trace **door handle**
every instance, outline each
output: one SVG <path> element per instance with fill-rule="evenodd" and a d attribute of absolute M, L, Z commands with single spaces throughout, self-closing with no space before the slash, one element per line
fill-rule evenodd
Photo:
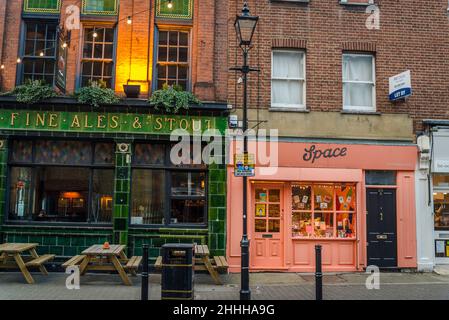
<path fill-rule="evenodd" d="M 380 221 L 383 221 L 384 219 L 384 217 L 383 212 L 380 212 Z"/>

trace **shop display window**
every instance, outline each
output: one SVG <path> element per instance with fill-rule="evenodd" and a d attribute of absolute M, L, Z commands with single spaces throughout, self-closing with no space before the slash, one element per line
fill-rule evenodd
<path fill-rule="evenodd" d="M 436 192 L 433 194 L 434 202 L 434 213 L 435 229 L 440 230 L 449 230 L 449 190 L 446 192 Z"/>
<path fill-rule="evenodd" d="M 348 239 L 356 238 L 356 202 L 355 185 L 345 184 L 297 184 L 292 186 L 292 237 L 297 238 L 313 238 Z"/>

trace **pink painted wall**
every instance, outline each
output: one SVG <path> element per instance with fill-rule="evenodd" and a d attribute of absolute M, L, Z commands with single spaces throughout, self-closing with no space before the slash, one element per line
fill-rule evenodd
<path fill-rule="evenodd" d="M 357 240 L 300 240 L 291 238 L 291 200 L 285 193 L 284 244 L 284 267 L 279 271 L 304 272 L 314 272 L 314 246 L 318 243 L 323 244 L 323 270 L 328 271 L 349 271 L 362 270 L 366 265 L 366 193 L 364 181 L 364 170 L 398 170 L 397 183 L 397 223 L 398 245 L 398 266 L 404 268 L 416 268 L 416 228 L 414 190 L 414 172 L 417 151 L 415 147 L 358 145 L 349 145 L 345 163 L 342 159 L 324 159 L 320 162 L 316 161 L 313 167 L 302 159 L 302 152 L 305 148 L 309 148 L 311 144 L 295 143 L 279 143 L 279 166 L 274 174 L 264 174 L 263 168 L 256 168 L 256 176 L 248 180 L 249 194 L 253 194 L 253 185 L 260 182 L 271 184 L 284 185 L 287 191 L 290 186 L 290 182 L 352 182 L 357 184 Z M 228 166 L 228 185 L 227 254 L 231 272 L 240 272 L 240 243 L 242 232 L 242 185 L 243 179 L 234 177 L 233 172 L 233 166 Z M 252 195 L 248 202 L 248 211 L 251 215 L 254 205 Z M 259 268 L 252 268 L 252 271 L 267 270 L 264 265 Z M 315 144 L 320 148 L 329 148 L 328 144 Z M 332 148 L 341 148 L 343 145 L 332 145 Z M 249 230 L 253 227 L 250 221 Z"/>

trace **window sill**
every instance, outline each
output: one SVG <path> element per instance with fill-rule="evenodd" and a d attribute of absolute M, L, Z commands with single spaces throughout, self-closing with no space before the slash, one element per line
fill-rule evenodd
<path fill-rule="evenodd" d="M 287 112 L 304 113 L 311 113 L 309 112 L 311 111 L 306 108 L 298 108 L 280 107 L 271 107 L 267 110 L 269 110 L 269 112 Z"/>
<path fill-rule="evenodd" d="M 112 230 L 113 227 L 112 224 L 104 223 L 99 224 L 87 223 L 53 222 L 26 221 L 7 220 L 4 225 L 10 227 L 34 227 L 38 228 L 42 227 L 55 228 L 60 228 L 81 229 Z"/>
<path fill-rule="evenodd" d="M 311 1 L 309 0 L 270 0 L 270 2 L 275 3 L 294 3 L 307 4 Z"/>
<path fill-rule="evenodd" d="M 352 2 L 351 0 L 344 1 L 346 0 L 341 0 L 338 2 L 342 5 L 357 6 L 365 6 L 375 5 L 375 4 L 374 0 L 373 0 L 368 3 Z"/>
<path fill-rule="evenodd" d="M 375 115 L 379 116 L 383 114 L 381 112 L 373 111 L 366 111 L 348 110 L 343 110 L 342 109 L 341 114 L 356 115 Z"/>
<path fill-rule="evenodd" d="M 324 238 L 314 237 L 292 237 L 292 240 L 298 240 L 303 241 L 301 240 L 312 241 L 355 241 L 358 239 L 356 238 L 335 238 L 337 237 L 328 238 L 322 237 Z"/>

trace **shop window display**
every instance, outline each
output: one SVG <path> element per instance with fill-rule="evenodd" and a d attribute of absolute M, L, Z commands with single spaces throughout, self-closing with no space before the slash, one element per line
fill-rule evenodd
<path fill-rule="evenodd" d="M 297 238 L 336 238 L 340 239 L 351 238 L 355 238 L 356 222 L 355 218 L 356 208 L 355 186 L 343 184 L 300 184 L 292 186 L 292 237 Z"/>
<path fill-rule="evenodd" d="M 435 192 L 433 198 L 434 196 L 434 200 L 435 228 L 438 230 L 449 230 L 449 190 L 446 192 Z"/>

